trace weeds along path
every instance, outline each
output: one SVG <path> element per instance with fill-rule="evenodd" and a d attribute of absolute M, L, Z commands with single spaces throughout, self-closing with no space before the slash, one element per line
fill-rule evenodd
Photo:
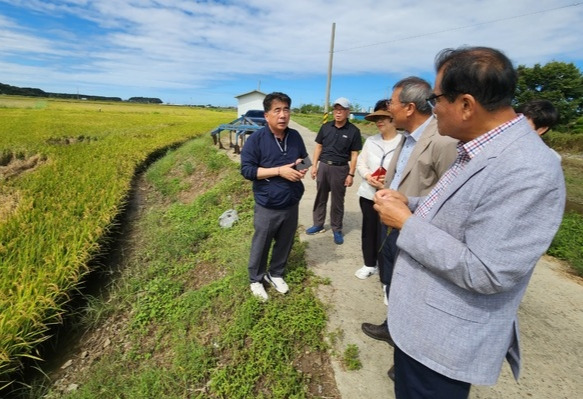
<path fill-rule="evenodd" d="M 330 306 L 329 313 L 328 331 L 336 338 L 335 352 L 341 355 L 350 343 L 358 346 L 362 368 L 357 371 L 345 371 L 341 365 L 339 356 L 333 357 L 332 361 L 336 381 L 343 398 L 394 398 L 393 385 L 387 376 L 387 371 L 392 364 L 393 350 L 386 343 L 373 340 L 362 334 L 360 326 L 362 322 L 380 323 L 386 318 L 386 308 L 383 303 L 381 286 L 377 275 L 363 281 L 356 278 L 353 273 L 362 265 L 360 233 L 361 215 L 356 192 L 361 180 L 357 175 L 354 185 L 346 191 L 344 229 L 345 241 L 343 245 L 335 245 L 327 223 L 325 233 L 308 237 L 303 231 L 312 225 L 312 208 L 317 184 L 309 176 L 304 179 L 306 191 L 300 205 L 300 239 L 309 243 L 307 251 L 308 264 L 316 274 L 330 280 L 331 285 L 320 285 L 319 297 Z M 470 396 L 473 399 L 523 398 L 528 397 L 536 399 L 575 398 L 580 396 L 583 391 L 583 333 L 583 280 L 572 276 L 564 265 L 549 257 L 544 257 L 538 264 L 519 312 L 523 365 L 522 374 L 518 383 L 513 379 L 508 364 L 504 364 L 498 383 L 492 387 L 473 386 Z M 292 121 L 289 125 L 302 134 L 309 153 L 313 154 L 315 133 Z"/>

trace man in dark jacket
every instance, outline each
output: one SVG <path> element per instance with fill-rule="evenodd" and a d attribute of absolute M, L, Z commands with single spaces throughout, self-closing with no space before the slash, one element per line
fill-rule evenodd
<path fill-rule="evenodd" d="M 305 175 L 308 169 L 300 170 L 295 166 L 308 156 L 303 140 L 297 131 L 289 128 L 291 98 L 283 93 L 275 92 L 266 96 L 263 102 L 267 125 L 250 135 L 241 152 L 241 173 L 247 179 L 252 181 L 255 201 L 254 224 L 254 231 L 248 268 L 252 294 L 264 301 L 269 298 L 263 285 L 264 281 L 272 285 L 279 292 L 284 294 L 290 289 L 283 278 L 289 254 L 291 250 L 298 223 L 298 206 L 305 189 L 301 180 Z M 268 255 L 274 241 L 268 272 L 267 267 Z"/>

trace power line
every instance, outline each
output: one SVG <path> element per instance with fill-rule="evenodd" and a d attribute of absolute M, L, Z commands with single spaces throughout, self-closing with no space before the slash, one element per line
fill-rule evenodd
<path fill-rule="evenodd" d="M 539 11 L 493 20 L 474 24 L 451 28 L 433 32 L 416 35 L 398 39 L 371 44 L 359 46 L 338 50 L 334 52 L 342 52 L 382 45 L 401 41 L 435 35 L 437 34 L 470 28 L 494 23 L 504 21 L 511 20 L 534 15 L 541 14 L 557 10 L 566 8 L 579 6 L 583 4 L 582 2 L 572 4 Z"/>

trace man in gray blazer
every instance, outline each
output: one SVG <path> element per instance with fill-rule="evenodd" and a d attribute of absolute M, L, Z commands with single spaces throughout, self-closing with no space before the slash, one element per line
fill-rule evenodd
<path fill-rule="evenodd" d="M 509 59 L 497 50 L 479 47 L 442 50 L 436 58 L 437 75 L 433 94 L 428 98 L 438 122 L 439 132 L 459 140 L 457 159 L 426 197 L 407 197 L 397 191 L 387 189 L 377 192 L 374 205 L 384 224 L 400 230 L 397 256 L 389 298 L 388 326 L 395 345 L 395 392 L 397 398 L 467 398 L 472 384 L 495 385 L 505 357 L 509 362 L 516 379 L 519 375 L 520 357 L 517 311 L 536 263 L 549 246 L 561 222 L 565 203 L 565 185 L 560 163 L 522 116 L 517 116 L 511 106 L 518 76 Z"/>

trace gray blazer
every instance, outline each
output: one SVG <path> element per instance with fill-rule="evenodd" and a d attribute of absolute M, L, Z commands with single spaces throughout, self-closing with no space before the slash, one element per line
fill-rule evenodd
<path fill-rule="evenodd" d="M 474 158 L 447 188 L 425 219 L 415 216 L 409 218 L 400 232 L 397 244 L 400 249 L 396 262 L 390 292 L 388 318 L 390 332 L 396 344 L 407 354 L 428 367 L 448 377 L 474 384 L 495 385 L 505 357 L 509 360 L 515 379 L 519 374 L 520 358 L 517 310 L 537 261 L 547 249 L 561 222 L 565 203 L 565 186 L 560 161 L 532 130 L 523 118 L 491 142 Z M 421 198 L 410 198 L 409 206 L 413 211 L 420 202 Z"/>

